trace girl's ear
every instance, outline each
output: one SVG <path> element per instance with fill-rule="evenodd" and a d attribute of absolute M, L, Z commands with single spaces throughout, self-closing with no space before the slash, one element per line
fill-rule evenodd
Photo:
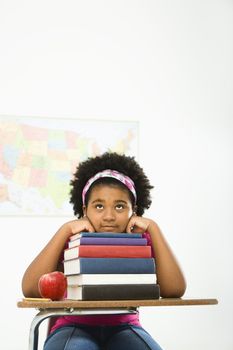
<path fill-rule="evenodd" d="M 83 217 L 86 217 L 86 206 L 84 206 L 82 207 L 83 213 Z"/>
<path fill-rule="evenodd" d="M 133 215 L 137 215 L 137 206 L 135 205 L 133 209 Z"/>

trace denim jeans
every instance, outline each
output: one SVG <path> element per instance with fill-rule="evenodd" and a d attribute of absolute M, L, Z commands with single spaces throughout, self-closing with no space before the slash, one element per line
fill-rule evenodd
<path fill-rule="evenodd" d="M 49 335 L 44 344 L 44 350 L 162 350 L 160 346 L 155 341 L 142 327 L 126 324 L 127 325 L 111 326 L 97 326 L 73 325 L 65 326 L 57 329 Z"/>

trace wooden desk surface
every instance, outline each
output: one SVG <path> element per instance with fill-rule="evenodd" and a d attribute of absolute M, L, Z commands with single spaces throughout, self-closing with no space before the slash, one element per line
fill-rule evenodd
<path fill-rule="evenodd" d="M 55 308 L 62 309 L 66 308 L 83 309 L 92 309 L 96 308 L 100 309 L 113 308 L 133 308 L 143 306 L 180 306 L 203 305 L 213 305 L 218 304 L 218 300 L 213 298 L 201 299 L 174 298 L 159 298 L 161 299 L 145 300 L 119 300 L 83 301 L 68 300 L 58 301 L 43 301 L 43 299 L 30 300 L 26 300 L 18 301 L 17 306 L 20 308 L 28 308 L 51 309 Z"/>

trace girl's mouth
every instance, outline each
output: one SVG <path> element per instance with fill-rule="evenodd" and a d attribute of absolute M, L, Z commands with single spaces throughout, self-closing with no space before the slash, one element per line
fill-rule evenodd
<path fill-rule="evenodd" d="M 103 226 L 101 227 L 104 231 L 113 232 L 116 230 L 116 226 Z"/>

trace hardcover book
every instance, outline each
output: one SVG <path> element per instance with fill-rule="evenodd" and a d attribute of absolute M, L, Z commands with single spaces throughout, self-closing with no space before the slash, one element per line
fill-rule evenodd
<path fill-rule="evenodd" d="M 72 286 L 68 286 L 67 291 L 67 299 L 80 300 L 133 300 L 160 299 L 160 288 L 158 284 L 121 284 L 115 285 L 91 285 L 75 286 L 77 287 Z"/>
<path fill-rule="evenodd" d="M 154 274 L 77 274 L 75 275 L 68 275 L 67 278 L 67 284 L 68 286 L 83 285 L 94 285 L 103 284 L 101 285 L 110 284 L 116 284 L 114 285 L 121 284 L 151 284 L 156 283 L 156 275 Z"/>
<path fill-rule="evenodd" d="M 125 237 L 82 237 L 75 239 L 68 242 L 68 247 L 71 248 L 76 246 L 85 245 L 135 245 L 147 245 L 147 239 L 145 238 L 139 238 L 137 239 L 129 237 L 125 238 Z"/>
<path fill-rule="evenodd" d="M 73 240 L 83 237 L 106 237 L 104 238 L 111 237 L 130 238 L 141 238 L 143 234 L 139 233 L 123 233 L 117 232 L 119 233 L 111 232 L 81 232 L 79 233 L 74 234 L 68 239 Z"/>
<path fill-rule="evenodd" d="M 83 245 L 75 247 L 64 249 L 64 260 L 74 259 L 80 257 L 89 257 L 110 258 L 114 257 L 117 258 L 149 258 L 152 256 L 151 247 L 149 246 L 113 246 L 107 245 L 109 246 L 103 245 Z"/>
<path fill-rule="evenodd" d="M 76 274 L 112 274 L 116 273 L 121 274 L 155 274 L 156 271 L 154 258 L 75 258 L 77 259 L 66 260 L 63 262 L 64 266 L 64 271 L 65 275 Z"/>

